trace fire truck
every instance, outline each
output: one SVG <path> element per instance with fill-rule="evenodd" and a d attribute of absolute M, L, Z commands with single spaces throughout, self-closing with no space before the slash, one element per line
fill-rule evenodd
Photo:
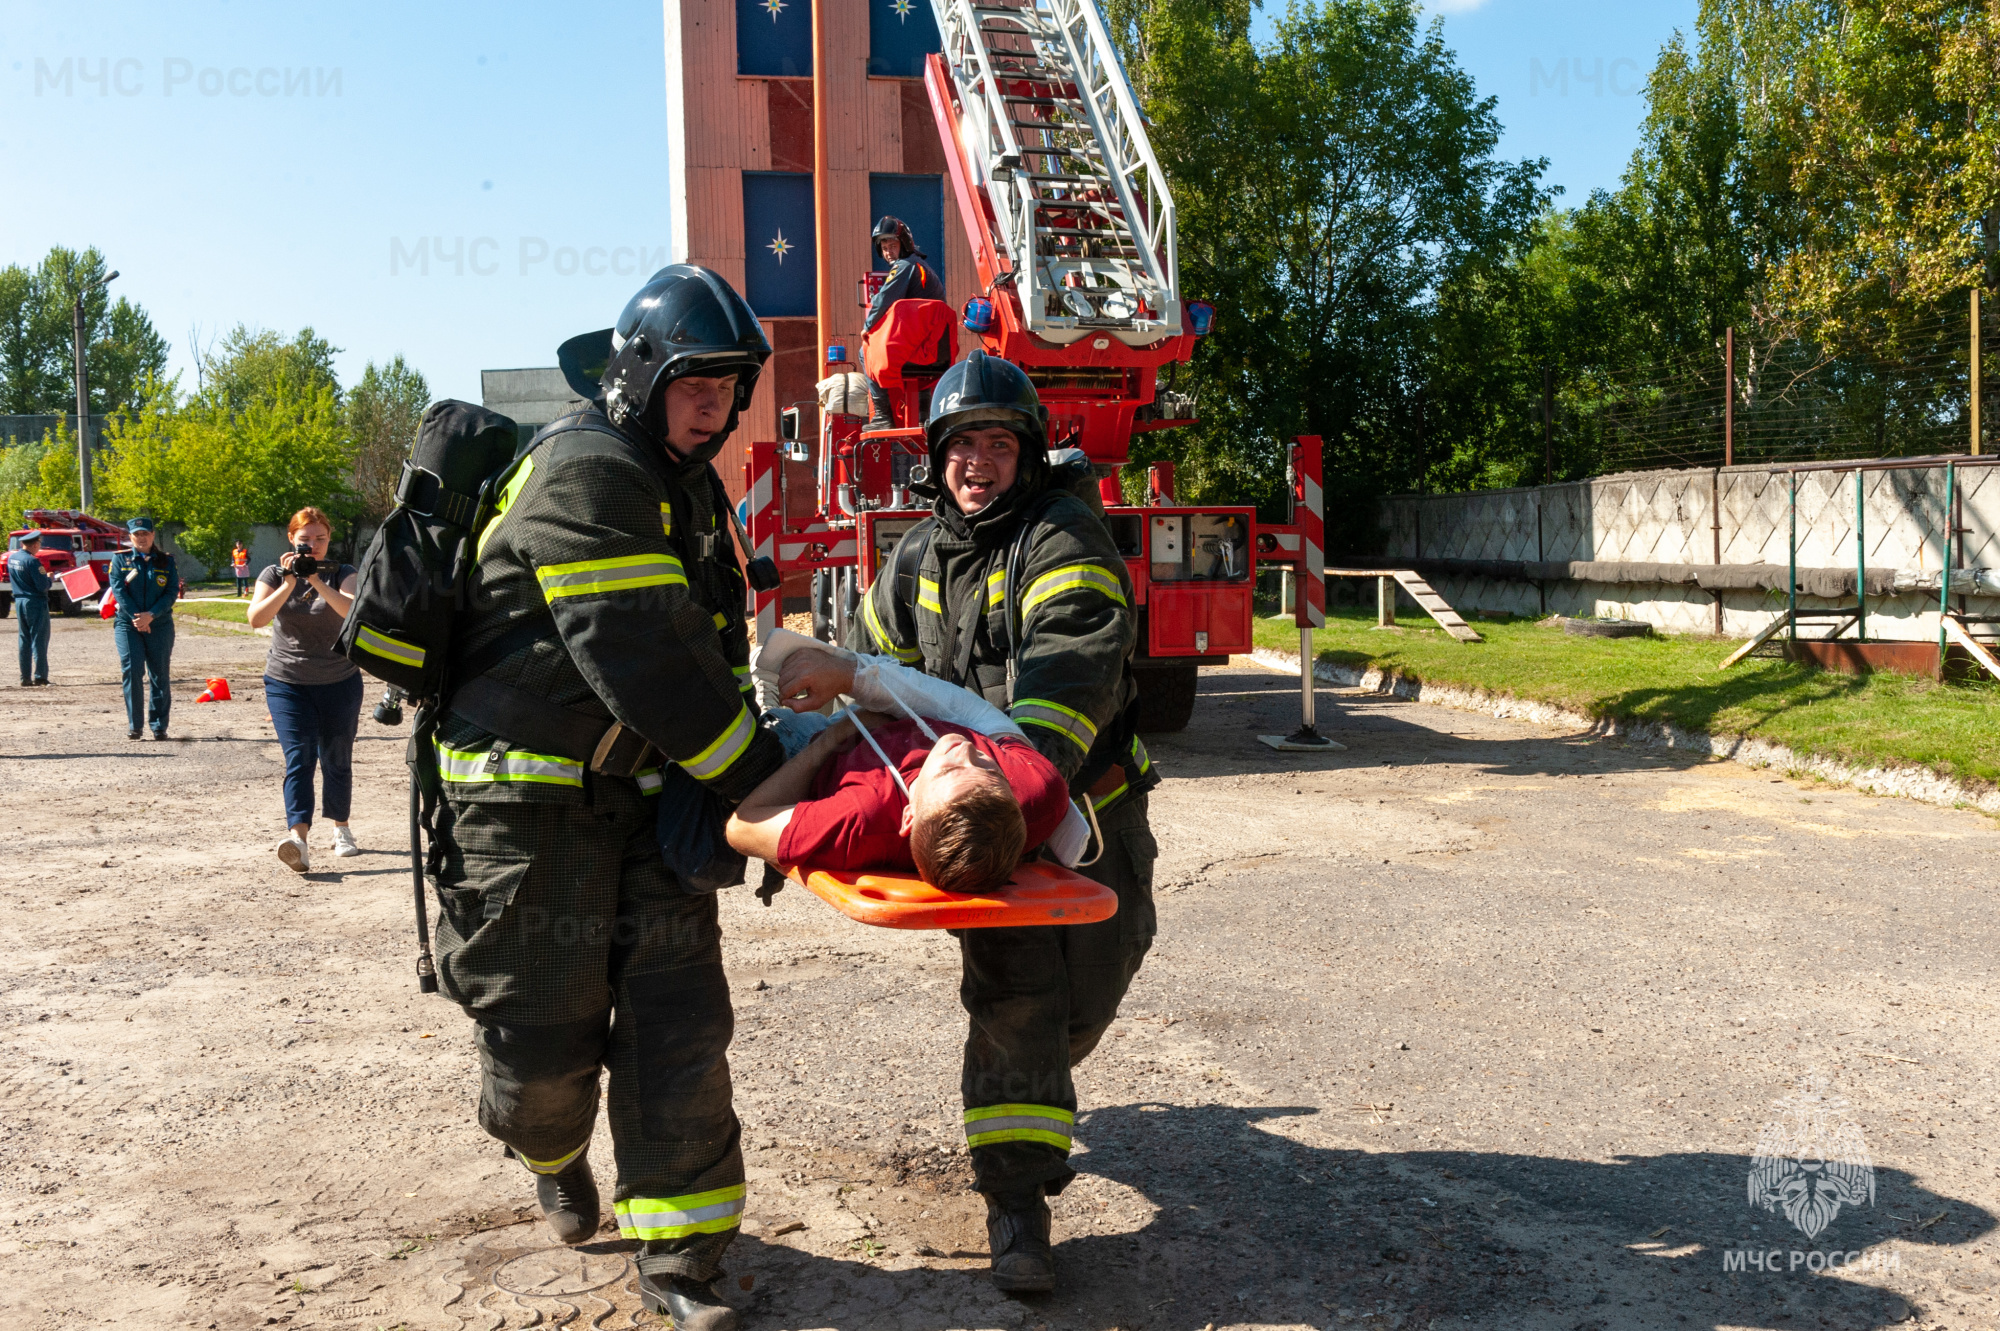
<path fill-rule="evenodd" d="M 49 595 L 52 612 L 68 615 L 83 613 L 83 603 L 107 587 L 109 566 L 115 553 L 130 546 L 125 527 L 77 510 L 32 509 L 23 513 L 27 525 L 10 533 L 8 550 L 20 549 L 25 532 L 39 529 L 43 536 L 38 557 L 45 570 L 56 582 Z M 0 579 L 0 618 L 11 614 L 13 596 Z M 81 575 L 87 568 L 90 577 Z"/>
<path fill-rule="evenodd" d="M 784 574 L 812 571 L 814 632 L 832 642 L 844 637 L 856 604 L 903 534 L 928 514 L 907 488 L 926 456 L 922 419 L 932 384 L 959 357 L 961 337 L 1024 368 L 1049 413 L 1050 450 L 1077 450 L 1094 471 L 1107 525 L 1127 563 L 1138 602 L 1139 636 L 1133 663 L 1141 689 L 1140 729 L 1179 731 L 1192 713 L 1198 667 L 1250 651 L 1254 577 L 1258 563 L 1286 563 L 1319 574 L 1319 440 L 1301 440 L 1292 448 L 1292 496 L 1313 510 L 1299 521 L 1260 526 L 1251 506 L 1176 504 L 1171 463 L 1151 467 L 1142 503 L 1129 503 L 1120 480 L 1135 434 L 1193 423 L 1193 402 L 1159 388 L 1161 369 L 1189 359 L 1217 312 L 1179 289 L 1173 196 L 1101 16 L 1091 0 L 933 0 L 943 49 L 926 60 L 924 85 L 983 293 L 956 310 L 940 301 L 899 300 L 863 342 L 863 369 L 890 397 L 892 428 L 865 429 L 865 398 L 842 348 L 829 347 L 816 450 L 800 436 L 803 416 L 794 408 L 782 414 L 779 442 L 751 444 L 744 482 L 751 544 Z M 788 517 L 785 460 L 815 464 L 815 512 L 809 520 Z M 754 596 L 760 631 L 776 627 L 781 598 L 775 589 Z M 1302 595 L 1300 625 L 1320 622 Z"/>

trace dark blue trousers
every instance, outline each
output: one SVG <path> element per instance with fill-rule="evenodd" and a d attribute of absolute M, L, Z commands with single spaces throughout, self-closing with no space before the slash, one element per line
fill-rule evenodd
<path fill-rule="evenodd" d="M 17 597 L 14 602 L 18 626 L 20 675 L 23 683 L 33 681 L 46 682 L 49 676 L 48 651 L 50 631 L 50 608 L 47 600 L 26 600 Z"/>
<path fill-rule="evenodd" d="M 138 731 L 144 724 L 150 702 L 151 727 L 156 735 L 166 733 L 171 703 L 169 671 L 174 640 L 174 626 L 171 618 L 161 617 L 154 619 L 150 632 L 140 633 L 130 621 L 121 616 L 114 621 L 114 634 L 121 662 L 124 698 L 128 714 L 129 730 Z"/>
<path fill-rule="evenodd" d="M 345 822 L 350 815 L 352 787 L 352 756 L 365 685 L 359 671 L 344 681 L 322 685 L 300 685 L 264 676 L 267 705 L 285 757 L 284 795 L 287 827 L 311 823 L 314 794 L 314 770 L 316 764 L 324 780 L 322 812 L 332 822 Z"/>

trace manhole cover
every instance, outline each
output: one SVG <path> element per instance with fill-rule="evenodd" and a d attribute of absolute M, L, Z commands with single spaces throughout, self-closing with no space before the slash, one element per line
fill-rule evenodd
<path fill-rule="evenodd" d="M 561 1299 L 602 1289 L 626 1278 L 632 1270 L 629 1257 L 621 1253 L 593 1253 L 565 1247 L 552 1247 L 517 1256 L 494 1270 L 491 1279 L 496 1289 L 520 1297 Z"/>

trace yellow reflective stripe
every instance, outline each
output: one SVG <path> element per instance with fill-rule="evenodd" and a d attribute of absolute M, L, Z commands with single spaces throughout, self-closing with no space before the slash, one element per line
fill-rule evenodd
<path fill-rule="evenodd" d="M 534 470 L 534 460 L 532 456 L 523 460 L 510 476 L 503 487 L 497 500 L 495 513 L 480 534 L 476 542 L 475 553 L 475 562 L 483 556 L 484 548 L 520 494 Z"/>
<path fill-rule="evenodd" d="M 734 666 L 731 671 L 737 680 L 739 691 L 745 694 L 750 700 L 754 701 L 755 685 L 748 666 Z"/>
<path fill-rule="evenodd" d="M 1010 718 L 1018 724 L 1035 724 L 1063 733 L 1076 742 L 1087 752 L 1095 741 L 1097 726 L 1079 712 L 1049 700 L 1025 699 L 1014 704 L 1009 711 Z"/>
<path fill-rule="evenodd" d="M 922 654 L 919 648 L 901 648 L 883 626 L 879 618 L 872 587 L 862 599 L 864 620 L 877 646 L 900 661 L 907 664 L 919 661 Z"/>
<path fill-rule="evenodd" d="M 727 616 L 721 612 L 714 612 L 712 616 L 714 626 L 719 630 L 726 629 L 728 622 Z"/>
<path fill-rule="evenodd" d="M 373 654 L 394 662 L 420 669 L 424 664 L 426 653 L 422 647 L 403 643 L 386 634 L 364 626 L 359 626 L 356 638 L 356 645 Z"/>
<path fill-rule="evenodd" d="M 1150 771 L 1151 763 L 1149 754 L 1140 738 L 1135 735 L 1132 740 L 1131 753 L 1136 762 L 1139 773 L 1143 775 Z"/>
<path fill-rule="evenodd" d="M 664 501 L 659 504 L 663 535 L 672 535 L 672 513 L 670 504 Z"/>
<path fill-rule="evenodd" d="M 670 554 L 645 554 L 615 558 L 548 565 L 536 568 L 536 578 L 549 602 L 562 597 L 622 591 L 676 583 L 686 586 L 687 581 L 681 560 Z"/>
<path fill-rule="evenodd" d="M 1004 567 L 989 574 L 986 583 L 986 600 L 989 610 L 997 608 L 1005 602 L 1006 571 Z"/>
<path fill-rule="evenodd" d="M 1127 792 L 1130 783 L 1122 782 L 1115 790 L 1108 794 L 1091 802 L 1094 810 L 1101 811 L 1114 801 Z"/>
<path fill-rule="evenodd" d="M 975 1147 L 1009 1141 L 1035 1141 L 1058 1147 L 1066 1152 L 1071 1148 L 1074 1117 L 1071 1112 L 1058 1107 L 1027 1104 L 1005 1104 L 969 1109 L 964 1112 L 964 1124 L 968 1146 Z"/>
<path fill-rule="evenodd" d="M 635 774 L 636 781 L 643 795 L 659 794 L 663 787 L 663 778 L 661 769 L 656 767 L 642 770 Z"/>
<path fill-rule="evenodd" d="M 1022 610 L 1024 614 L 1044 601 L 1071 589 L 1088 588 L 1102 592 L 1120 606 L 1127 606 L 1127 601 L 1117 576 L 1110 570 L 1095 564 L 1076 564 L 1057 569 L 1033 580 L 1023 597 Z"/>
<path fill-rule="evenodd" d="M 929 610 L 942 615 L 942 608 L 939 596 L 939 585 L 935 580 L 919 577 L 918 583 L 917 604 L 920 608 Z"/>
<path fill-rule="evenodd" d="M 690 1195 L 666 1198 L 632 1198 L 614 1203 L 614 1210 L 622 1238 L 649 1240 L 679 1238 L 698 1233 L 717 1233 L 737 1228 L 744 1208 L 745 1184 L 739 1184 Z"/>
<path fill-rule="evenodd" d="M 490 751 L 462 751 L 449 748 L 438 741 L 436 748 L 441 778 L 447 782 L 466 784 L 499 784 L 522 783 L 582 786 L 583 764 L 560 757 L 510 749 L 505 751 L 497 765 L 490 761 Z"/>
<path fill-rule="evenodd" d="M 538 1161 L 528 1157 L 516 1148 L 514 1155 L 531 1171 L 540 1174 L 557 1174 L 584 1151 L 589 1144 L 587 1140 L 571 1151 L 553 1160 L 547 1161 Z"/>
<path fill-rule="evenodd" d="M 718 738 L 692 758 L 680 764 L 691 775 L 701 780 L 712 780 L 721 775 L 748 750 L 755 736 L 756 725 L 747 708 L 739 705 L 739 712 Z"/>

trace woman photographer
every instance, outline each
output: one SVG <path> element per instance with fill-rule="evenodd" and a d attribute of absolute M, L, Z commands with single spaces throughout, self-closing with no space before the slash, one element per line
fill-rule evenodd
<path fill-rule="evenodd" d="M 325 562 L 333 526 L 325 512 L 310 506 L 297 511 L 286 527 L 292 550 L 263 570 L 246 616 L 251 627 L 273 626 L 264 681 L 268 708 L 285 756 L 284 795 L 289 834 L 276 848 L 280 861 L 301 874 L 311 868 L 307 837 L 312 819 L 315 764 L 324 781 L 323 814 L 335 824 L 330 846 L 337 857 L 361 853 L 348 826 L 352 786 L 352 755 L 364 685 L 358 669 L 335 649 L 335 641 L 351 604 L 358 572 L 350 565 Z"/>

